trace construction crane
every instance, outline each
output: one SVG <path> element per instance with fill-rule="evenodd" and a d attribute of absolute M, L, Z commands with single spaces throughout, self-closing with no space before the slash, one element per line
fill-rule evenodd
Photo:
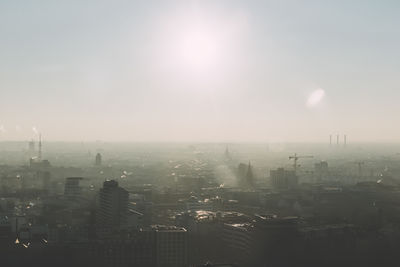
<path fill-rule="evenodd" d="M 360 178 L 362 175 L 362 165 L 366 164 L 362 161 L 356 161 L 358 162 L 353 162 L 353 164 L 357 164 L 358 166 L 358 174 Z"/>
<path fill-rule="evenodd" d="M 292 160 L 293 158 L 294 163 L 293 165 L 295 173 L 296 173 L 297 167 L 301 165 L 299 165 L 297 163 L 297 161 L 302 158 L 312 158 L 315 156 L 309 155 L 305 156 L 301 156 L 297 155 L 297 154 L 296 152 L 293 156 L 289 156 L 289 160 Z"/>

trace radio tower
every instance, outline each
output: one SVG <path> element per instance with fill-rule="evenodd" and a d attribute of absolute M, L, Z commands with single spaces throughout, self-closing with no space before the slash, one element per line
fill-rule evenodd
<path fill-rule="evenodd" d="M 42 158 L 42 143 L 41 134 L 39 134 L 39 143 L 38 158 L 40 162 Z"/>

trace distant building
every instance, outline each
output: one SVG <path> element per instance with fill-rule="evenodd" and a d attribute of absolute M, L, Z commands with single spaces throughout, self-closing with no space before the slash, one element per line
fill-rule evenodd
<path fill-rule="evenodd" d="M 321 161 L 317 163 L 315 163 L 314 168 L 314 170 L 317 180 L 320 181 L 325 178 L 327 178 L 329 172 L 328 171 L 328 163 L 325 161 Z"/>
<path fill-rule="evenodd" d="M 97 166 L 101 166 L 102 164 L 102 155 L 99 153 L 97 153 L 95 159 L 95 165 Z"/>
<path fill-rule="evenodd" d="M 42 189 L 46 191 L 49 191 L 50 187 L 51 173 L 48 171 L 37 171 L 37 178 L 41 180 L 42 180 Z"/>
<path fill-rule="evenodd" d="M 79 186 L 80 180 L 84 179 L 81 177 L 68 177 L 66 179 L 64 191 L 64 195 L 69 198 L 73 199 L 76 198 L 81 195 L 81 187 Z"/>
<path fill-rule="evenodd" d="M 35 151 L 35 143 L 33 139 L 30 141 L 29 140 L 28 147 L 29 155 L 32 157 L 34 155 Z"/>
<path fill-rule="evenodd" d="M 249 187 L 254 187 L 254 180 L 253 167 L 252 167 L 250 162 L 249 161 L 246 174 L 245 178 L 246 184 Z"/>
<path fill-rule="evenodd" d="M 99 196 L 99 202 L 98 221 L 99 231 L 104 233 L 110 231 L 117 230 L 126 225 L 128 213 L 129 192 L 119 186 L 117 181 L 113 180 L 108 180 L 103 183 L 103 188 L 100 189 Z"/>
<path fill-rule="evenodd" d="M 231 161 L 232 159 L 231 155 L 227 146 L 224 154 L 226 162 L 227 161 Z"/>
<path fill-rule="evenodd" d="M 43 160 L 42 155 L 42 140 L 41 135 L 39 135 L 38 152 L 36 158 L 33 154 L 35 153 L 33 153 L 35 149 L 35 144 L 33 140 L 30 143 L 29 141 L 29 145 L 30 159 L 29 160 L 30 168 L 38 170 L 50 168 L 50 162 L 47 160 Z"/>
<path fill-rule="evenodd" d="M 284 190 L 296 188 L 298 184 L 298 178 L 293 170 L 286 170 L 283 168 L 279 168 L 276 170 L 271 170 L 270 172 L 271 184 L 274 189 L 280 190 Z"/>
<path fill-rule="evenodd" d="M 240 163 L 238 166 L 237 170 L 239 181 L 239 183 L 242 177 L 242 180 L 245 176 L 247 171 L 247 165 L 244 163 Z"/>
<path fill-rule="evenodd" d="M 30 168 L 35 169 L 46 169 L 51 167 L 50 162 L 47 160 L 41 160 L 37 157 L 32 157 L 34 158 L 30 158 L 29 164 L 30 162 Z"/>
<path fill-rule="evenodd" d="M 247 165 L 243 163 L 241 163 L 239 164 L 237 174 L 238 172 L 238 185 L 241 187 L 249 188 L 253 188 L 254 186 L 254 178 L 253 169 L 250 162 Z"/>

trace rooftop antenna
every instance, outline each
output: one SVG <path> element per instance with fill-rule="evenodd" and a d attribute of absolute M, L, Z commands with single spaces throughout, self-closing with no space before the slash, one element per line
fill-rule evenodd
<path fill-rule="evenodd" d="M 41 132 L 39 135 L 39 145 L 38 158 L 40 162 L 42 158 L 42 143 Z"/>

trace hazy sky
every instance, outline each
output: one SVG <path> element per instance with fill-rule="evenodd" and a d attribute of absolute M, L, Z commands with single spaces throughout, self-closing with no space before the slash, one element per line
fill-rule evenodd
<path fill-rule="evenodd" d="M 77 1 L 33 1 L 1 0 L 0 6 L 0 140 L 23 140 L 35 136 L 34 130 L 41 131 L 47 140 L 66 140 L 83 141 L 98 140 L 121 141 L 312 141 L 319 142 L 328 141 L 329 134 L 347 134 L 349 141 L 400 141 L 400 128 L 398 116 L 400 112 L 400 1 L 260 1 L 209 1 L 205 0 L 159 1 Z"/>

